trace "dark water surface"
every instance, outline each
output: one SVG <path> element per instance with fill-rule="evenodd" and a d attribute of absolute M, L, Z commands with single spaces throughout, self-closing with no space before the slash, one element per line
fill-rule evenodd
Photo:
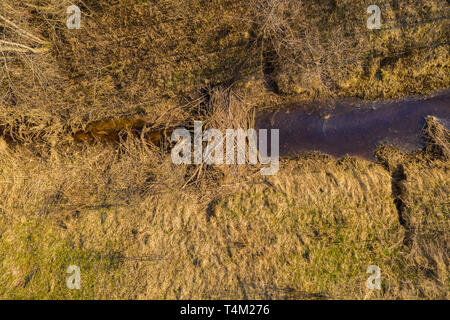
<path fill-rule="evenodd" d="M 347 154 L 373 160 L 373 155 L 377 145 L 383 143 L 394 145 L 405 151 L 411 151 L 421 147 L 423 138 L 422 133 L 425 117 L 429 115 L 437 117 L 440 123 L 450 129 L 450 89 L 434 96 L 420 99 L 407 99 L 400 101 L 365 103 L 361 103 L 341 101 L 331 106 L 323 105 L 309 106 L 293 105 L 281 111 L 259 113 L 256 120 L 256 129 L 280 129 L 280 156 L 290 156 L 306 151 L 318 151 L 335 156 L 340 157 Z"/>

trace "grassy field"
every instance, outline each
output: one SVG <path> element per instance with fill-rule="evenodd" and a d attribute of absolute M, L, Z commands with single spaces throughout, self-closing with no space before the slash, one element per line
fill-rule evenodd
<path fill-rule="evenodd" d="M 237 181 L 235 175 L 226 175 L 222 180 L 199 179 L 198 185 L 180 189 L 189 168 L 174 167 L 166 158 L 155 164 L 155 153 L 129 144 L 123 153 L 113 148 L 93 147 L 71 153 L 52 151 L 11 150 L 4 143 L 1 150 L 0 295 L 4 298 L 140 298 L 163 299 L 188 298 L 260 298 L 331 298 L 403 298 L 448 299 L 449 162 L 419 157 L 410 160 L 406 155 L 387 153 L 394 169 L 390 172 L 385 166 L 351 158 L 340 160 L 318 155 L 283 161 L 278 175 L 265 178 L 258 175 Z M 74 264 L 81 268 L 82 290 L 67 290 L 65 283 L 67 266 Z M 382 290 L 368 290 L 365 286 L 368 265 L 378 265 L 382 273 Z M 400 217 L 394 199 L 402 199 L 405 207 Z M 404 167 L 405 181 L 398 181 L 398 165 Z"/>
<path fill-rule="evenodd" d="M 438 0 L 376 1 L 382 10 L 382 30 L 368 30 L 366 9 L 374 1 L 336 0 L 307 1 L 291 0 L 254 0 L 247 2 L 225 0 L 157 1 L 134 0 L 96 1 L 75 1 L 83 13 L 81 30 L 69 30 L 66 26 L 66 9 L 72 1 L 1 0 L 0 13 L 0 299 L 352 299 L 448 299 L 450 294 L 449 268 L 449 132 L 429 118 L 424 149 L 408 155 L 388 147 L 379 147 L 376 163 L 354 158 L 335 159 L 321 154 L 307 154 L 281 161 L 279 174 L 263 178 L 255 166 L 174 166 L 166 145 L 132 135 L 118 143 L 76 143 L 74 135 L 84 141 L 83 130 L 105 134 L 137 128 L 145 133 L 203 120 L 212 128 L 249 127 L 256 108 L 281 107 L 292 101 L 331 100 L 343 97 L 375 100 L 427 94 L 441 88 L 449 88 L 448 2 Z M 366 289 L 367 267 L 376 264 L 381 270 L 382 290 Z M 66 288 L 67 267 L 74 264 L 81 268 L 81 291 Z"/>

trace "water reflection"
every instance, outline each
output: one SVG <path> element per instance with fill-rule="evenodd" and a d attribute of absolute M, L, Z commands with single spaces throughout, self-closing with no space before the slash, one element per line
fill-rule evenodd
<path fill-rule="evenodd" d="M 399 101 L 357 104 L 353 101 L 343 101 L 336 103 L 332 106 L 321 105 L 304 106 L 294 105 L 283 111 L 265 112 L 258 114 L 256 121 L 256 128 L 280 129 L 280 156 L 287 156 L 294 155 L 303 151 L 318 151 L 339 157 L 346 155 L 352 155 L 372 159 L 377 145 L 382 142 L 394 145 L 406 151 L 411 151 L 420 147 L 422 142 L 422 130 L 424 123 L 424 119 L 428 114 L 439 118 L 440 122 L 449 129 L 450 121 L 450 90 L 446 90 L 440 94 L 426 99 L 410 99 Z"/>

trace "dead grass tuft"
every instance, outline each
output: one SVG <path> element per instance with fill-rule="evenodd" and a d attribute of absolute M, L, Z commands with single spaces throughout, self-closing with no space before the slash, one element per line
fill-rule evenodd
<path fill-rule="evenodd" d="M 425 140 L 425 144 L 424 151 L 428 154 L 432 156 L 443 160 L 448 162 L 450 155 L 450 134 L 448 130 L 441 124 L 437 118 L 429 116 L 425 120 L 426 122 L 424 130 Z"/>

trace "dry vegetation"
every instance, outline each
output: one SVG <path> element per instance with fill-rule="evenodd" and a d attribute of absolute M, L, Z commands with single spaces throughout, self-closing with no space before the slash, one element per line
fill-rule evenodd
<path fill-rule="evenodd" d="M 40 149 L 31 151 L 23 147 L 12 149 L 3 142 L 1 152 L 1 190 L 0 295 L 5 298 L 140 298 L 163 299 L 186 298 L 411 298 L 448 299 L 448 193 L 450 185 L 447 162 L 416 155 L 413 160 L 402 154 L 390 155 L 392 173 L 379 165 L 356 159 L 336 160 L 321 156 L 309 156 L 295 160 L 284 160 L 278 175 L 265 179 L 259 175 L 237 183 L 234 175 L 232 182 L 207 176 L 197 180 L 197 186 L 181 187 L 191 174 L 188 167 L 177 167 L 157 152 L 143 148 L 140 142 L 128 140 L 120 149 L 98 145 L 70 152 Z M 369 291 L 365 287 L 367 265 L 380 265 L 383 277 L 383 291 Z M 82 269 L 82 291 L 70 291 L 65 288 L 66 268 L 73 263 Z M 397 181 L 395 168 L 404 166 L 405 181 Z M 404 201 L 403 218 L 399 217 L 396 199 Z M 398 183 L 402 183 L 400 194 L 395 191 Z"/>
<path fill-rule="evenodd" d="M 366 8 L 374 1 L 300 1 L 264 0 L 256 7 L 262 41 L 267 51 L 267 62 L 271 67 L 271 75 L 279 91 L 286 94 L 298 93 L 297 98 L 323 98 L 341 96 L 354 96 L 366 99 L 390 98 L 414 94 L 422 94 L 443 86 L 447 86 L 449 81 L 448 30 L 448 20 L 438 18 L 448 18 L 448 4 L 444 1 L 375 1 L 382 11 L 382 29 L 375 32 L 366 29 Z"/>
<path fill-rule="evenodd" d="M 174 166 L 168 153 L 167 136 L 175 125 L 192 126 L 192 120 L 202 120 L 210 128 L 251 127 L 256 107 L 280 105 L 292 101 L 346 97 L 378 99 L 428 93 L 449 85 L 448 20 L 438 18 L 448 16 L 448 2 L 437 0 L 403 1 L 378 1 L 383 11 L 384 30 L 370 31 L 365 28 L 367 1 L 341 0 L 255 0 L 243 3 L 229 0 L 153 1 L 140 0 L 76 1 L 83 13 L 81 30 L 68 30 L 65 25 L 66 9 L 73 2 L 62 0 L 2 0 L 0 7 L 0 261 L 0 298 L 65 299 L 107 298 L 132 299 L 258 298 L 315 299 L 325 298 L 390 299 L 407 298 L 449 299 L 449 132 L 432 118 L 427 119 L 425 148 L 410 155 L 384 146 L 377 151 L 378 164 L 352 158 L 338 160 L 315 153 L 282 161 L 278 175 L 264 178 L 252 166 Z M 367 266 L 376 264 L 382 269 L 382 290 L 369 291 L 365 286 Z M 67 267 L 75 263 L 82 271 L 82 290 L 68 290 L 65 285 Z M 114 143 L 94 143 L 103 139 Z"/>

